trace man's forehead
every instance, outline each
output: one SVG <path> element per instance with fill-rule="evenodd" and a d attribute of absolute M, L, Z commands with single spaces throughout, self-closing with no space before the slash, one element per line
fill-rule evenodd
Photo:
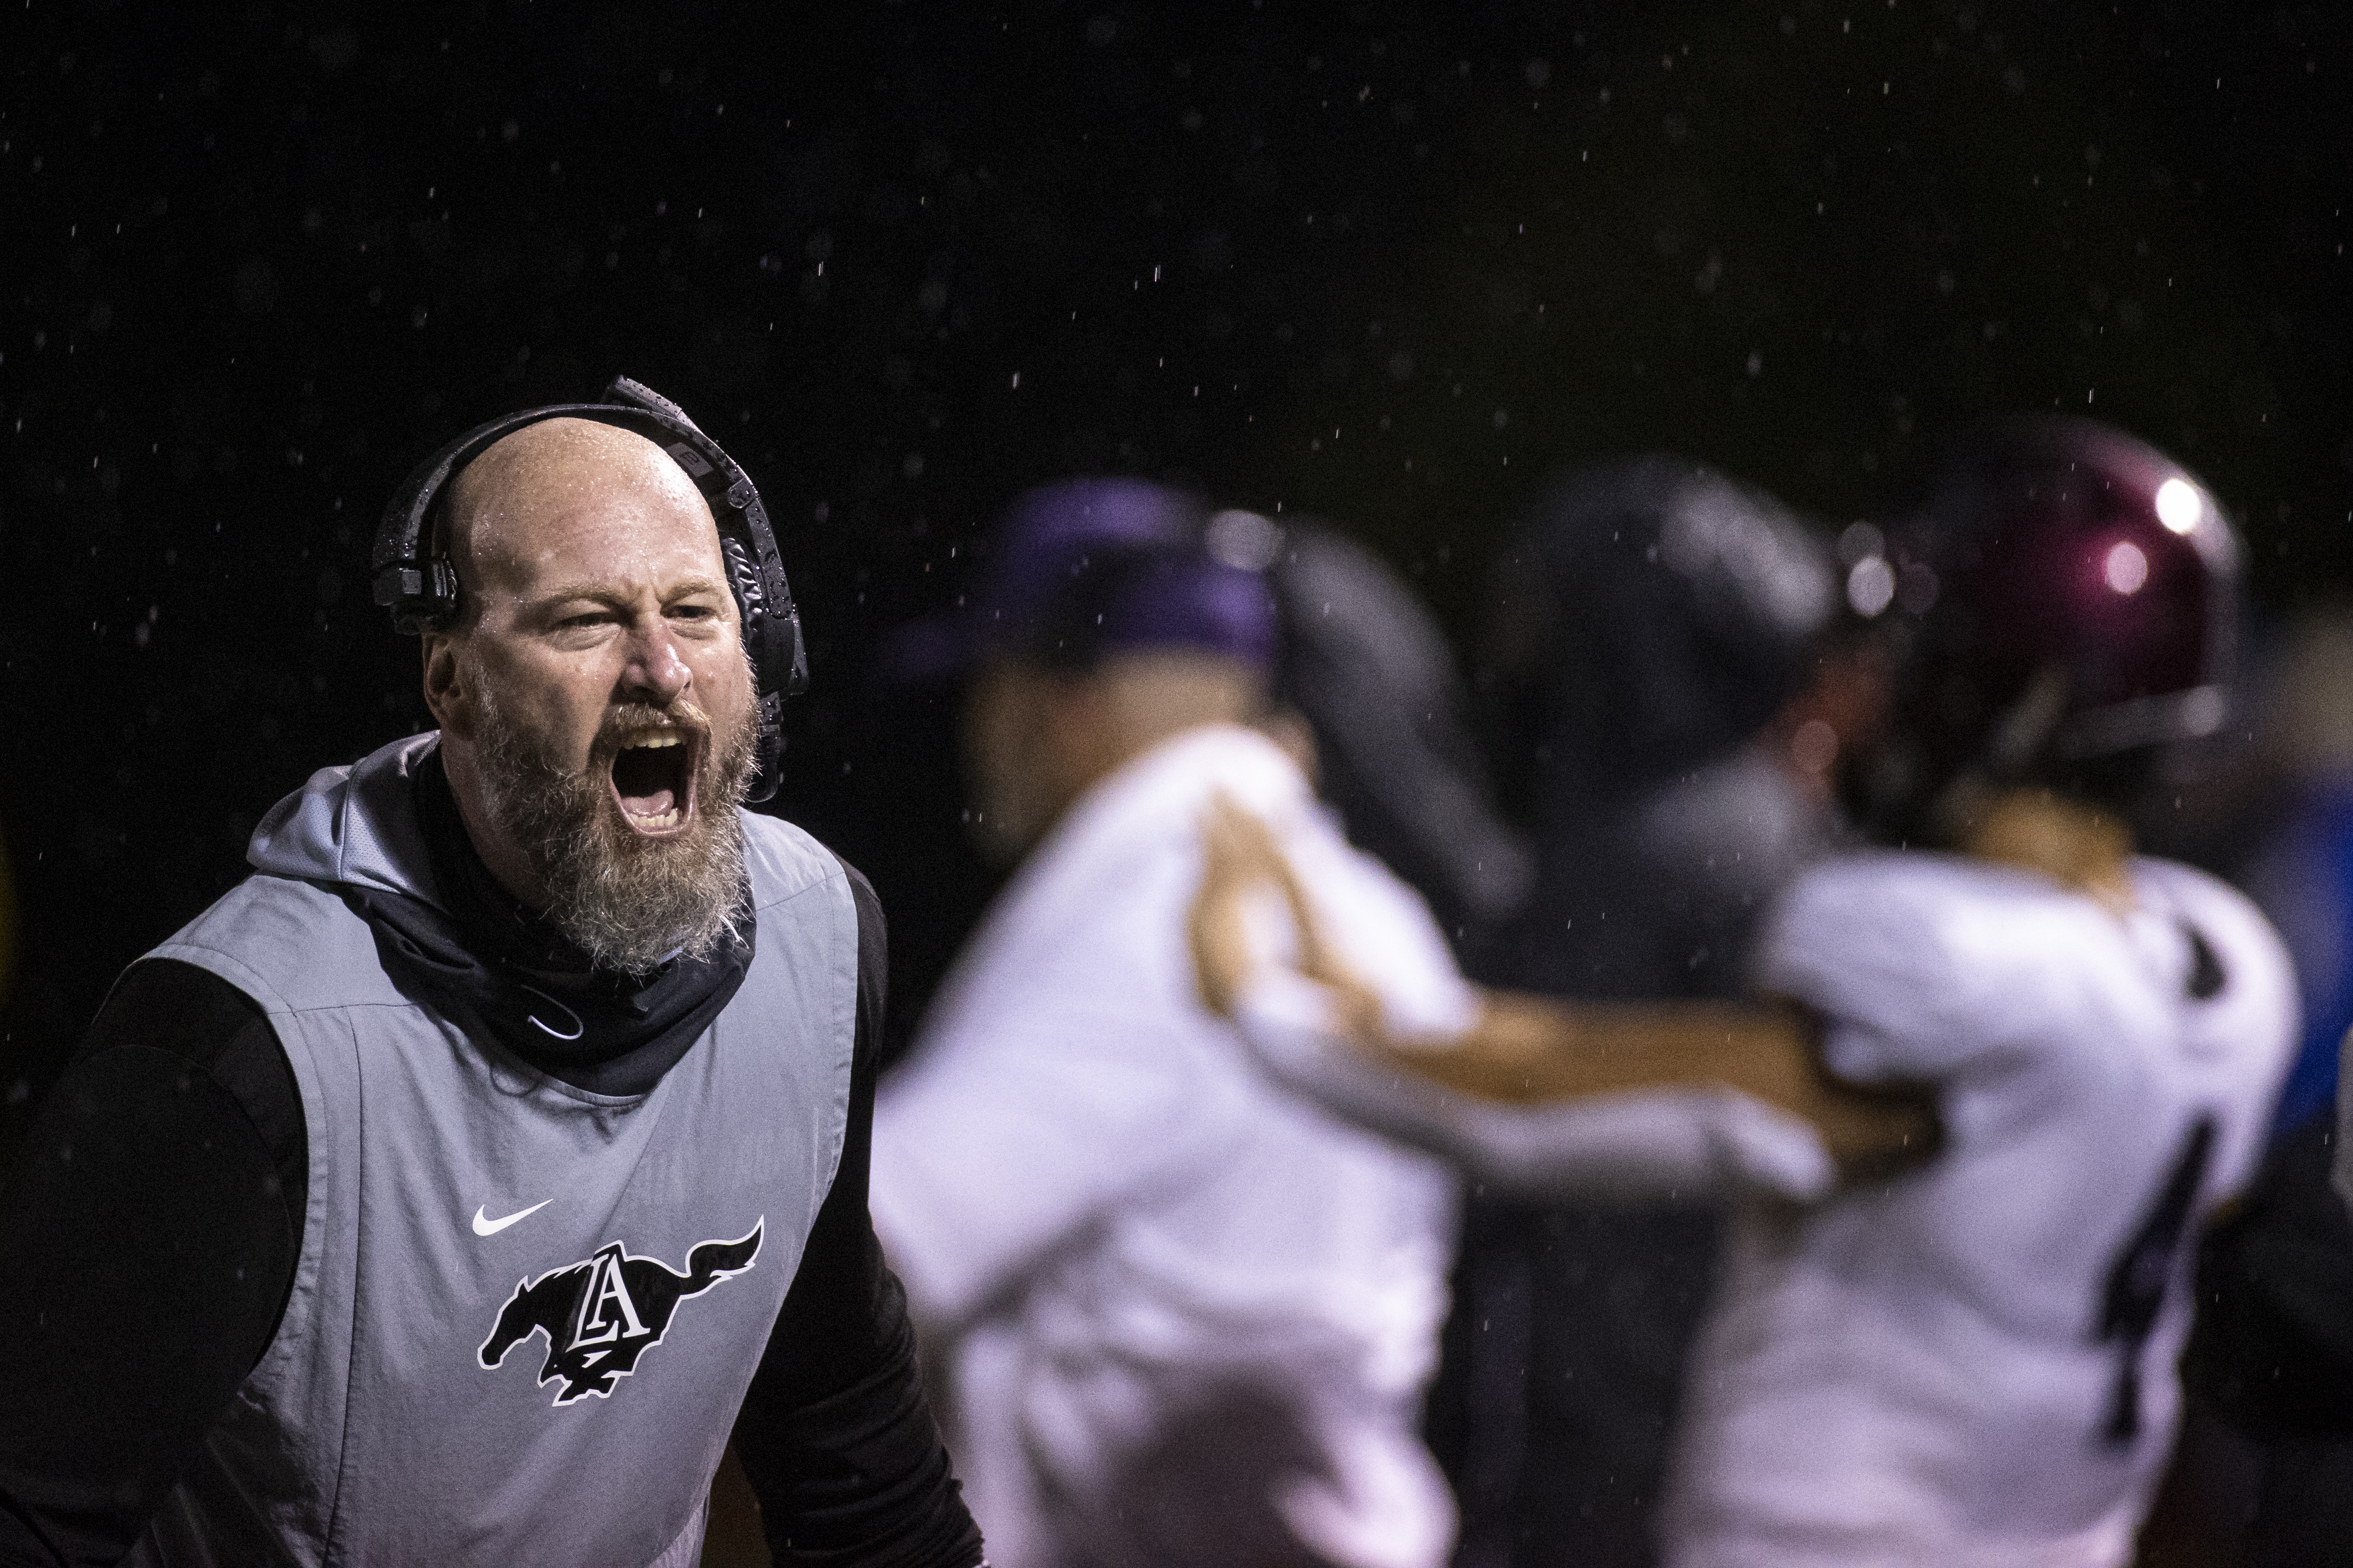
<path fill-rule="evenodd" d="M 595 421 L 566 417 L 530 425 L 501 438 L 467 465 L 450 487 L 451 553 L 458 558 L 542 560 L 550 552 L 616 533 L 652 548 L 675 543 L 716 546 L 716 525 L 708 501 L 670 456 L 642 435 Z"/>

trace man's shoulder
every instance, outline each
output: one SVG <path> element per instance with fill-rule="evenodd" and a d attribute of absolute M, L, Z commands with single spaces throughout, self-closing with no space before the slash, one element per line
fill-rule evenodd
<path fill-rule="evenodd" d="M 2209 1059 L 2230 1058 L 2269 1092 L 2284 1068 L 2298 1030 L 2298 1003 L 2292 961 L 2274 928 L 2248 897 L 2214 876 L 2178 862 L 2143 858 L 2133 862 L 2133 876 L 2144 903 L 2178 921 L 2190 948 L 2182 984 L 2197 1005 L 2187 1040 L 2193 1051 Z"/>
<path fill-rule="evenodd" d="M 406 1002 L 384 970 L 369 921 L 333 888 L 299 879 L 261 872 L 248 876 L 147 956 L 194 964 L 226 981 L 271 1012 L 299 1011 L 320 1006 Z"/>
<path fill-rule="evenodd" d="M 1971 1032 L 1994 998 L 2036 994 L 2057 971 L 2096 961 L 2096 952 L 2116 946 L 2113 919 L 2095 902 L 2036 874 L 1956 856 L 1919 851 L 1866 851 L 1833 857 L 1799 875 L 1767 919 L 1757 958 L 1758 982 L 1835 1016 L 1901 1034 Z"/>
<path fill-rule="evenodd" d="M 807 830 L 788 821 L 745 809 L 740 813 L 744 830 L 746 865 L 752 878 L 755 908 L 764 910 L 792 900 L 828 881 L 840 883 L 843 900 L 849 899 L 849 876 L 843 862 Z"/>
<path fill-rule="evenodd" d="M 2269 921 L 2248 896 L 2214 875 L 2180 862 L 2142 856 L 2130 863 L 2133 880 L 2145 903 L 2158 903 L 2180 920 L 2197 928 L 2204 939 L 2227 950 L 2225 956 L 2237 956 L 2243 963 L 2275 973 L 2284 983 L 2290 980 L 2289 958 Z"/>
<path fill-rule="evenodd" d="M 2124 915 L 2039 874 L 1950 855 L 1885 851 L 1839 857 L 1800 876 L 1776 910 L 1759 955 L 1759 981 L 1886 1040 L 1918 1042 L 1941 1061 L 1999 1042 L 2059 1045 L 2113 1036 L 2166 1037 L 2206 1075 L 2224 1058 L 2251 1082 L 2264 1080 L 2292 1035 L 2295 1005 L 2291 971 L 2277 939 L 2247 899 L 2213 877 L 2168 861 L 2134 860 L 2135 908 Z"/>
<path fill-rule="evenodd" d="M 2054 927 L 2091 926 L 2105 918 L 2096 901 L 2041 874 L 1956 854 L 1915 850 L 1867 850 L 1837 855 L 1816 863 L 1794 878 L 1774 910 L 1771 940 L 1783 944 L 1804 942 L 1810 935 L 1899 947 L 1977 947 L 2009 935 L 2021 952 L 2032 952 L 2038 937 Z M 1990 955 L 1978 951 L 1970 959 L 1982 963 Z"/>

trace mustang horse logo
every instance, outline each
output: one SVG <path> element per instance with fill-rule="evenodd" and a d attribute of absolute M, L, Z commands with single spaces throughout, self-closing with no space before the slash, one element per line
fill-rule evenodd
<path fill-rule="evenodd" d="M 632 1374 L 643 1352 L 662 1342 L 679 1302 L 751 1268 L 761 1246 L 764 1217 L 746 1237 L 733 1241 L 706 1241 L 691 1248 L 683 1275 L 654 1258 L 630 1256 L 619 1241 L 608 1243 L 588 1258 L 520 1282 L 478 1353 L 481 1366 L 495 1369 L 515 1345 L 535 1331 L 545 1334 L 549 1349 L 537 1381 L 565 1380 L 553 1403 L 560 1406 L 588 1394 L 608 1398 L 618 1378 Z"/>

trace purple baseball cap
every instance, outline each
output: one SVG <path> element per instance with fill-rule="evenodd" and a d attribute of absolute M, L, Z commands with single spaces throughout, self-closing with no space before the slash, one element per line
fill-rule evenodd
<path fill-rule="evenodd" d="M 1214 556 L 1201 542 L 1208 510 L 1196 496 L 1134 478 L 1063 480 L 1029 491 L 1012 505 L 993 535 L 987 558 L 958 611 L 903 626 L 892 638 L 889 661 L 895 678 L 909 683 L 944 679 L 986 658 L 1021 658 L 1067 669 L 1084 669 L 1111 653 L 1155 648 L 1196 648 L 1267 670 L 1273 665 L 1279 637 L 1276 602 L 1260 574 Z"/>

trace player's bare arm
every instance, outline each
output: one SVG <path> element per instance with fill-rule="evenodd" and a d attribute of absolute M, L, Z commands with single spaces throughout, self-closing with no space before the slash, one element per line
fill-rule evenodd
<path fill-rule="evenodd" d="M 1229 1017 L 1261 961 L 1252 928 L 1253 910 L 1278 907 L 1288 917 L 1295 971 L 1330 992 L 1341 1033 L 1360 1051 L 1456 1093 L 1504 1106 L 1529 1107 L 1641 1090 L 1713 1087 L 1732 1089 L 1809 1122 L 1849 1180 L 1883 1172 L 1932 1153 L 1941 1139 L 1932 1096 L 1925 1089 L 1860 1087 L 1833 1079 L 1820 1061 L 1817 1023 L 1791 1002 L 1575 1004 L 1524 994 L 1489 991 L 1471 1028 L 1446 1038 L 1400 1038 L 1387 1026 L 1377 997 L 1327 942 L 1293 870 L 1262 822 L 1227 800 L 1219 800 L 1204 820 L 1205 874 L 1191 912 L 1191 939 L 1203 1001 Z"/>

